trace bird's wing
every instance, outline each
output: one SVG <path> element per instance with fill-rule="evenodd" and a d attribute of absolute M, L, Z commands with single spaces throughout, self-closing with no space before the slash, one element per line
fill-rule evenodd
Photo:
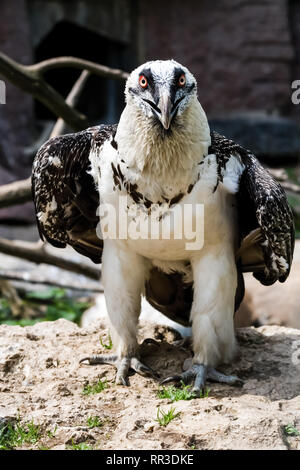
<path fill-rule="evenodd" d="M 226 172 L 226 164 L 232 156 L 239 159 L 244 167 L 240 178 L 237 196 L 240 233 L 241 237 L 241 243 L 237 256 L 240 260 L 243 271 L 253 272 L 254 277 L 265 285 L 270 285 L 277 281 L 284 282 L 289 275 L 294 251 L 294 224 L 292 212 L 289 206 L 286 195 L 283 189 L 251 153 L 232 141 L 212 132 L 212 150 L 217 155 L 218 169 L 221 182 Z"/>
<path fill-rule="evenodd" d="M 96 227 L 98 222 L 97 211 L 99 203 L 99 196 L 92 177 L 89 173 L 90 167 L 89 155 L 92 148 L 100 149 L 104 142 L 116 132 L 116 125 L 108 126 L 101 125 L 89 128 L 81 132 L 61 136 L 51 139 L 42 146 L 34 159 L 32 177 L 32 190 L 40 236 L 54 246 L 62 248 L 69 244 L 78 252 L 90 258 L 96 263 L 101 262 L 102 246 L 102 240 L 96 236 Z"/>

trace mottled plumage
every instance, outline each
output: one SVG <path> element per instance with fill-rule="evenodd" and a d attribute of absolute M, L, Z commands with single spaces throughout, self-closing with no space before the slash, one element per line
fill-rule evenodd
<path fill-rule="evenodd" d="M 191 324 L 193 339 L 193 364 L 187 371 L 167 380 L 195 380 L 194 390 L 198 393 L 205 383 L 206 378 L 228 383 L 239 383 L 239 379 L 218 373 L 214 368 L 218 363 L 229 362 L 233 357 L 235 346 L 233 314 L 240 304 L 244 294 L 243 272 L 250 271 L 262 284 L 269 285 L 277 281 L 284 282 L 290 272 L 294 246 L 294 230 L 293 217 L 283 190 L 252 154 L 234 142 L 210 130 L 206 116 L 197 98 L 196 80 L 186 68 L 173 61 L 153 61 L 134 70 L 127 81 L 125 93 L 127 103 L 118 124 L 114 126 L 96 126 L 81 132 L 51 139 L 40 149 L 34 161 L 32 183 L 37 219 L 41 237 L 58 248 L 68 245 L 98 263 L 102 261 L 102 278 L 108 313 L 118 350 L 116 356 L 87 358 L 90 363 L 113 363 L 117 368 L 117 383 L 126 384 L 130 367 L 142 375 L 154 373 L 138 361 L 136 330 L 140 308 L 140 297 L 143 292 L 150 303 L 168 317 L 184 325 Z M 189 239 L 185 232 L 181 238 L 155 239 L 138 239 L 133 237 L 127 227 L 125 239 L 99 239 L 96 232 L 98 221 L 97 208 L 109 203 L 118 213 L 121 195 L 126 197 L 127 217 L 134 205 L 138 206 L 138 218 L 156 218 L 162 227 L 167 227 L 170 214 L 174 215 L 172 230 L 183 228 L 182 210 L 189 205 L 193 210 L 188 221 L 202 222 L 204 244 L 194 249 L 186 247 Z M 202 220 L 195 209 L 200 204 L 206 209 Z"/>
<path fill-rule="evenodd" d="M 91 258 L 96 263 L 100 263 L 103 243 L 96 235 L 96 228 L 98 221 L 96 213 L 99 203 L 99 195 L 92 177 L 89 173 L 90 163 L 89 156 L 93 146 L 100 146 L 116 132 L 116 126 L 108 126 L 100 125 L 74 134 L 70 134 L 53 138 L 44 144 L 35 157 L 32 176 L 32 190 L 40 236 L 56 247 L 63 248 L 68 244 L 80 253 Z"/>
<path fill-rule="evenodd" d="M 97 237 L 96 230 L 98 219 L 96 212 L 99 205 L 99 195 L 89 171 L 90 167 L 89 156 L 92 148 L 99 151 L 105 141 L 114 135 L 118 125 L 106 126 L 102 125 L 93 127 L 81 132 L 57 137 L 45 143 L 38 152 L 33 165 L 32 186 L 40 236 L 54 246 L 62 248 L 69 244 L 77 251 L 92 259 L 96 263 L 101 263 L 103 241 Z M 254 275 L 262 284 L 270 285 L 277 281 L 284 282 L 290 271 L 294 246 L 294 229 L 293 216 L 282 188 L 252 154 L 233 141 L 212 131 L 208 155 L 216 154 L 218 173 L 216 188 L 223 178 L 227 163 L 232 155 L 239 158 L 245 167 L 241 177 L 237 198 L 239 207 L 240 235 L 241 242 L 253 229 L 261 228 L 261 232 L 257 248 L 262 250 L 265 265 L 263 269 L 259 266 L 257 272 L 253 266 Z M 124 175 L 112 165 L 112 172 L 117 187 L 125 187 L 135 202 L 144 204 L 147 209 L 153 204 L 138 190 L 138 186 L 124 181 Z M 182 193 L 172 200 L 163 199 L 157 203 L 169 202 L 170 207 L 181 199 Z M 177 287 L 178 297 L 182 297 L 181 289 Z M 187 192 L 193 189 L 191 184 Z M 243 272 L 250 269 L 245 266 Z M 166 275 L 171 279 L 175 275 Z M 181 287 L 187 290 L 187 285 Z M 189 295 L 189 307 L 191 302 Z"/>
<path fill-rule="evenodd" d="M 241 176 L 237 198 L 239 213 L 239 223 L 241 240 L 254 230 L 260 228 L 258 248 L 262 248 L 264 267 L 257 270 L 253 267 L 254 276 L 264 285 L 270 285 L 277 281 L 284 282 L 289 275 L 294 251 L 294 226 L 293 215 L 287 200 L 286 194 L 281 186 L 260 163 L 250 151 L 243 148 L 233 141 L 212 131 L 212 145 L 208 152 L 217 154 L 218 168 L 218 184 L 223 181 L 223 176 L 226 170 L 226 165 L 232 155 L 240 159 L 245 167 Z M 244 266 L 244 271 L 249 271 L 246 266 Z"/>

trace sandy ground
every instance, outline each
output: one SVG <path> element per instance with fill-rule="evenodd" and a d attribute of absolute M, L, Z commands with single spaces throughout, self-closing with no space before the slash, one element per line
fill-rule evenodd
<path fill-rule="evenodd" d="M 21 448 L 38 448 L 67 449 L 73 444 L 84 442 L 95 449 L 300 449 L 300 437 L 286 435 L 284 429 L 289 423 L 300 430 L 300 331 L 276 326 L 240 329 L 237 333 L 238 341 L 238 356 L 232 365 L 221 368 L 224 372 L 234 373 L 244 380 L 244 387 L 238 388 L 210 383 L 209 397 L 172 403 L 167 399 L 157 398 L 158 381 L 134 375 L 130 377 L 130 387 L 116 386 L 114 382 L 115 370 L 110 366 L 90 366 L 77 363 L 82 356 L 95 353 L 110 353 L 100 343 L 100 337 L 107 342 L 108 334 L 106 321 L 101 319 L 85 328 L 81 328 L 65 320 L 37 324 L 32 327 L 0 326 L 0 423 L 15 422 L 19 415 L 22 423 L 34 422 L 40 426 L 40 438 L 36 444 L 24 444 Z M 181 370 L 184 360 L 190 356 L 190 351 L 173 344 L 174 340 L 178 340 L 178 334 L 169 327 L 157 326 L 143 321 L 140 333 L 141 340 L 150 336 L 160 342 L 159 346 L 145 345 L 140 349 L 143 361 L 155 369 L 164 377 Z M 160 426 L 156 420 L 158 406 L 165 411 L 175 408 L 180 415 L 165 427 Z M 87 384 L 91 385 L 100 380 L 107 380 L 108 388 L 94 395 L 85 395 L 81 392 Z M 103 426 L 92 429 L 88 428 L 87 421 L 90 416 L 99 418 Z M 47 431 L 55 431 L 53 437 Z"/>

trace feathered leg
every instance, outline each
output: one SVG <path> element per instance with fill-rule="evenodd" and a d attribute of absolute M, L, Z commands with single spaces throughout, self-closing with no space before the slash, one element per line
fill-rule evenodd
<path fill-rule="evenodd" d="M 104 244 L 102 263 L 102 280 L 104 288 L 104 293 L 111 326 L 112 343 L 117 347 L 117 355 L 99 355 L 83 358 L 80 362 L 87 360 L 90 364 L 109 364 L 113 365 L 117 368 L 116 383 L 119 384 L 128 385 L 128 376 L 130 369 L 144 376 L 156 376 L 155 372 L 149 367 L 141 363 L 137 357 L 138 345 L 136 337 L 137 324 L 141 308 L 141 294 L 143 290 L 148 272 L 148 262 L 142 257 L 132 252 L 120 249 L 116 241 L 110 240 L 106 240 Z"/>
<path fill-rule="evenodd" d="M 235 343 L 233 319 L 235 294 L 237 282 L 237 275 L 234 257 L 230 247 L 223 247 L 219 251 L 209 252 L 203 257 L 195 257 L 192 261 L 194 284 L 194 296 L 191 313 L 194 358 L 193 356 L 191 367 L 181 374 L 165 379 L 163 383 L 181 380 L 188 383 L 194 380 L 194 393 L 198 394 L 204 389 L 206 380 L 214 381 L 236 385 L 240 385 L 242 381 L 234 376 L 225 376 L 213 368 L 220 363 L 229 362 L 234 355 Z"/>

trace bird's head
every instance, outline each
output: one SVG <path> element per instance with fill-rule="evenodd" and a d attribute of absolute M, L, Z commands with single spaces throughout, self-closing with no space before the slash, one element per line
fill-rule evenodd
<path fill-rule="evenodd" d="M 148 62 L 140 66 L 131 73 L 127 81 L 125 92 L 127 103 L 138 107 L 148 118 L 153 119 L 163 127 L 167 131 L 178 116 L 182 115 L 189 106 L 192 99 L 197 94 L 197 84 L 196 80 L 186 67 L 173 60 L 157 60 Z"/>

